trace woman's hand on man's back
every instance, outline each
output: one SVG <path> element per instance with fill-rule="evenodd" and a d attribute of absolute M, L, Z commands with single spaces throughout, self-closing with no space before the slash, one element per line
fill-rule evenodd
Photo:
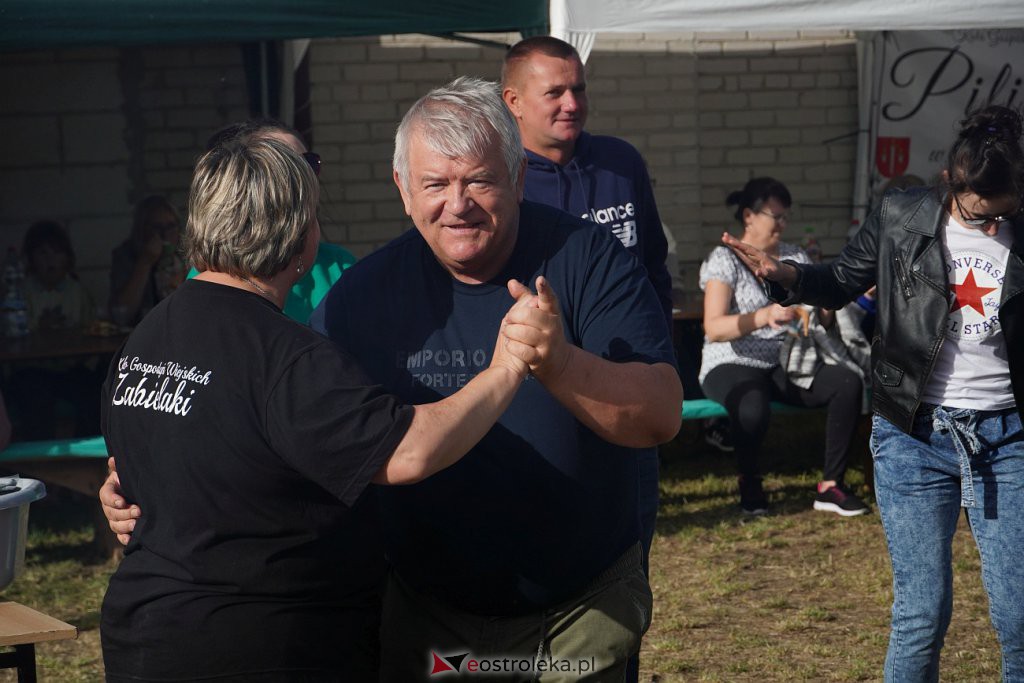
<path fill-rule="evenodd" d="M 112 531 L 117 535 L 118 541 L 124 545 L 128 544 L 135 526 L 135 520 L 141 516 L 141 508 L 137 505 L 128 503 L 122 495 L 114 457 L 109 457 L 108 462 L 109 474 L 99 492 L 99 497 L 103 513 L 107 520 Z"/>

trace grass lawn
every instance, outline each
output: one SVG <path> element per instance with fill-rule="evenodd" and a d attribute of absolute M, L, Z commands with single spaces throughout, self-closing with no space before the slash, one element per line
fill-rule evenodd
<path fill-rule="evenodd" d="M 654 622 L 645 639 L 641 655 L 642 681 L 841 681 L 880 680 L 887 643 L 892 579 L 883 530 L 877 512 L 851 519 L 812 510 L 814 487 L 821 475 L 821 453 L 824 436 L 823 414 L 779 416 L 769 432 L 764 453 L 765 487 L 773 507 L 773 515 L 752 519 L 740 513 L 732 458 L 704 444 L 696 425 L 687 423 L 677 440 L 662 449 L 661 504 L 652 555 L 652 587 L 655 599 Z M 954 611 L 941 662 L 943 680 L 969 682 L 999 679 L 999 652 L 980 578 L 980 559 L 963 516 L 954 541 Z M 849 482 L 867 501 L 874 502 L 864 485 L 863 468 L 869 461 L 864 433 L 855 446 Z"/>
<path fill-rule="evenodd" d="M 766 488 L 775 511 L 771 516 L 749 519 L 739 513 L 732 460 L 703 443 L 695 424 L 687 423 L 678 439 L 662 449 L 662 502 L 652 557 L 652 583 L 655 599 L 654 621 L 642 649 L 641 681 L 840 681 L 879 680 L 886 644 L 892 584 L 884 538 L 877 513 L 849 519 L 811 510 L 814 484 L 820 475 L 823 414 L 778 417 L 767 437 L 765 452 Z M 98 626 L 100 605 L 112 564 L 93 554 L 89 500 L 56 494 L 31 506 L 27 569 L 3 595 L 79 627 L 79 640 L 37 645 L 37 663 L 41 682 L 102 681 Z M 999 653 L 980 580 L 980 560 L 964 523 L 954 542 L 955 606 L 942 663 L 944 681 L 998 680 Z M 863 494 L 863 445 L 858 442 L 855 468 L 848 479 Z M 9 669 L 0 673 L 0 682 L 17 680 Z"/>

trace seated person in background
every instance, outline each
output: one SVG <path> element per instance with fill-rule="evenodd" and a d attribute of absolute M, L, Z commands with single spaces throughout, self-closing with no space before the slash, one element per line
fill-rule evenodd
<path fill-rule="evenodd" d="M 68 234 L 61 225 L 53 221 L 39 221 L 30 226 L 25 236 L 23 246 L 23 258 L 27 266 L 25 286 L 29 325 L 32 330 L 56 330 L 82 327 L 90 322 L 94 315 L 94 302 L 89 293 L 79 281 L 74 271 L 75 257 Z"/>
<path fill-rule="evenodd" d="M 869 511 L 864 503 L 845 488 L 843 480 L 861 403 L 862 385 L 858 375 L 842 365 L 822 365 L 807 389 L 791 383 L 779 361 L 781 346 L 791 323 L 798 319 L 798 311 L 773 304 L 766 296 L 759 281 L 727 247 L 716 247 L 701 266 L 699 282 L 705 293 L 705 333 L 700 380 L 706 396 L 724 405 L 729 415 L 739 474 L 740 506 L 746 514 L 763 514 L 769 509 L 758 464 L 758 450 L 768 427 L 772 399 L 804 407 L 828 406 L 824 474 L 813 507 L 851 517 Z M 767 177 L 751 179 L 742 190 L 730 193 L 726 204 L 738 206 L 735 216 L 743 227 L 743 240 L 781 258 L 789 258 L 801 263 L 810 262 L 801 248 L 781 242 L 781 233 L 787 222 L 792 197 L 783 183 Z M 818 312 L 831 325 L 829 312 Z"/>
<path fill-rule="evenodd" d="M 100 378 L 95 360 L 60 359 L 31 361 L 19 364 L 10 377 L 10 398 L 15 414 L 16 438 L 34 440 L 68 436 L 57 429 L 58 403 L 62 401 L 73 407 L 75 421 L 74 436 L 89 436 L 99 433 L 99 396 Z M 30 226 L 25 235 L 22 252 L 27 267 L 25 287 L 29 325 L 32 330 L 55 332 L 81 328 L 93 319 L 94 309 L 93 299 L 74 274 L 75 257 L 68 234 L 61 225 L 52 221 L 39 221 Z"/>
<path fill-rule="evenodd" d="M 110 291 L 110 309 L 115 322 L 119 324 L 135 324 L 158 302 L 167 296 L 183 281 L 186 271 L 185 263 L 179 252 L 180 220 L 178 213 L 166 198 L 151 194 L 135 206 L 132 230 L 129 238 L 113 250 L 111 260 Z"/>
<path fill-rule="evenodd" d="M 307 276 L 298 280 L 289 292 L 283 309 L 286 316 L 305 324 L 315 308 L 344 271 L 356 262 L 356 257 L 342 246 L 321 240 L 314 263 L 309 264 Z M 207 151 L 233 140 L 242 141 L 257 139 L 276 139 L 284 143 L 302 156 L 319 178 L 322 163 L 319 155 L 308 150 L 299 133 L 285 124 L 272 118 L 256 118 L 229 125 L 215 132 L 209 139 L 206 146 Z M 198 272 L 194 267 L 189 273 L 188 278 L 194 277 Z"/>

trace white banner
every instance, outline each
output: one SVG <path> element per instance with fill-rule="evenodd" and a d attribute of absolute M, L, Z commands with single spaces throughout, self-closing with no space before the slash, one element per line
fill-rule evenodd
<path fill-rule="evenodd" d="M 553 26 L 558 25 L 565 31 L 592 32 L 628 32 L 757 31 L 796 31 L 849 29 L 856 30 L 934 30 L 956 28 L 1024 27 L 1024 4 L 1019 0 L 978 0 L 972 3 L 959 0 L 775 0 L 549 0 Z"/>
<path fill-rule="evenodd" d="M 943 167 L 960 122 L 968 112 L 989 104 L 1020 106 L 1024 101 L 1024 29 L 1008 30 L 969 30 L 886 32 L 875 36 L 874 54 L 878 68 L 875 79 L 874 114 L 871 173 L 872 203 L 877 202 L 884 190 L 891 186 L 932 184 Z"/>

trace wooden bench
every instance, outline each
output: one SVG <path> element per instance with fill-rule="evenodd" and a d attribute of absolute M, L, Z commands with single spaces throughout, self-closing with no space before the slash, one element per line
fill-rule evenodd
<path fill-rule="evenodd" d="M 696 420 L 723 417 L 728 417 L 725 407 L 709 398 L 684 400 L 682 408 L 682 420 Z M 820 408 L 806 408 L 778 402 L 771 402 L 771 414 L 799 413 L 810 410 L 820 410 Z"/>
<path fill-rule="evenodd" d="M 76 639 L 78 634 L 77 628 L 47 615 L 15 602 L 0 602 L 0 646 L 14 647 L 14 652 L 0 653 L 0 668 L 16 668 L 19 683 L 36 683 L 35 655 L 35 643 L 72 639 Z"/>

